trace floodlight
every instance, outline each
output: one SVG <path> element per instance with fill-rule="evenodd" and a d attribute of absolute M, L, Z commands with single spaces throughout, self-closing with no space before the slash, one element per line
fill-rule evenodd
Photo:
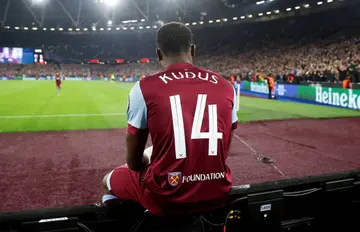
<path fill-rule="evenodd" d="M 186 26 L 189 26 L 189 23 L 185 23 Z"/>
<path fill-rule="evenodd" d="M 258 16 L 263 16 L 263 13 L 259 13 Z"/>
<path fill-rule="evenodd" d="M 46 3 L 46 0 L 33 0 L 30 2 L 34 5 L 42 5 Z"/>
<path fill-rule="evenodd" d="M 286 11 L 291 11 L 291 8 L 287 8 Z"/>
<path fill-rule="evenodd" d="M 201 21 L 198 23 L 202 25 L 203 23 L 203 21 Z"/>
<path fill-rule="evenodd" d="M 213 23 L 213 20 L 210 20 L 209 23 Z"/>
<path fill-rule="evenodd" d="M 271 13 L 270 11 L 265 14 L 269 15 L 271 14 Z"/>
<path fill-rule="evenodd" d="M 85 28 L 82 30 L 87 31 L 88 31 L 88 28 Z"/>
<path fill-rule="evenodd" d="M 273 11 L 277 14 L 281 11 L 278 10 Z"/>
<path fill-rule="evenodd" d="M 72 28 L 68 28 L 68 31 L 73 31 L 73 29 Z"/>
<path fill-rule="evenodd" d="M 307 8 L 311 5 L 308 4 L 305 4 L 304 7 Z"/>
<path fill-rule="evenodd" d="M 150 29 L 150 26 L 146 26 L 147 29 Z"/>
<path fill-rule="evenodd" d="M 223 21 L 226 22 L 227 22 L 227 18 L 224 18 Z"/>
<path fill-rule="evenodd" d="M 119 26 L 118 28 L 117 26 L 116 30 L 120 30 Z"/>
<path fill-rule="evenodd" d="M 145 22 L 145 19 L 141 19 L 141 22 Z"/>
<path fill-rule="evenodd" d="M 19 30 L 20 28 L 19 27 L 15 27 L 15 30 Z"/>
<path fill-rule="evenodd" d="M 111 6 L 115 6 L 118 2 L 118 0 L 101 0 L 99 1 L 105 5 L 110 7 Z"/>
<path fill-rule="evenodd" d="M 216 22 L 220 22 L 222 20 L 218 19 L 217 18 Z"/>
<path fill-rule="evenodd" d="M 238 18 L 237 17 L 233 17 L 233 20 L 237 20 Z"/>
<path fill-rule="evenodd" d="M 28 30 L 28 27 L 25 27 L 22 29 L 27 30 Z"/>
<path fill-rule="evenodd" d="M 300 9 L 300 6 L 295 6 L 296 11 L 297 10 Z"/>
<path fill-rule="evenodd" d="M 60 28 L 57 30 L 62 31 L 63 31 L 63 28 Z"/>
<path fill-rule="evenodd" d="M 251 13 L 250 15 L 248 15 L 249 18 L 253 18 L 252 17 Z"/>
<path fill-rule="evenodd" d="M 241 16 L 241 19 L 245 19 L 245 16 Z"/>
<path fill-rule="evenodd" d="M 266 2 L 264 1 L 260 1 L 256 2 L 257 5 L 264 4 Z"/>
<path fill-rule="evenodd" d="M 142 25 L 141 27 L 140 25 L 139 29 L 143 29 Z"/>
<path fill-rule="evenodd" d="M 103 31 L 104 29 L 105 28 L 100 28 L 100 31 Z"/>
<path fill-rule="evenodd" d="M 321 1 L 317 2 L 317 5 L 322 5 L 323 3 L 324 2 Z"/>
<path fill-rule="evenodd" d="M 198 23 L 194 22 L 193 21 L 192 25 L 196 25 Z"/>
<path fill-rule="evenodd" d="M 80 28 L 76 28 L 76 31 L 80 31 Z"/>
<path fill-rule="evenodd" d="M 37 27 L 33 27 L 32 30 L 38 30 L 38 28 Z"/>
<path fill-rule="evenodd" d="M 112 21 L 110 19 L 108 22 L 108 25 L 112 25 Z"/>
<path fill-rule="evenodd" d="M 328 4 L 329 3 L 333 2 L 333 0 L 327 0 Z"/>

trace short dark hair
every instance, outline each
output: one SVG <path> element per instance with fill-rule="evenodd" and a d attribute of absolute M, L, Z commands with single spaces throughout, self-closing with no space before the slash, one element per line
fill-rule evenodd
<path fill-rule="evenodd" d="M 185 24 L 178 22 L 171 22 L 164 25 L 158 30 L 157 35 L 157 45 L 160 50 L 166 55 L 179 55 L 180 53 L 189 51 L 190 48 L 193 43 L 193 36 L 191 31 Z"/>

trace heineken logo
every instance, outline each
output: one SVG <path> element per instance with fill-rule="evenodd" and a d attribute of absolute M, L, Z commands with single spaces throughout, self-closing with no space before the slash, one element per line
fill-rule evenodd
<path fill-rule="evenodd" d="M 23 80 L 36 80 L 36 78 L 32 77 L 24 77 Z"/>
<path fill-rule="evenodd" d="M 67 77 L 66 80 L 73 81 L 79 81 L 84 80 L 82 78 L 78 77 Z"/>
<path fill-rule="evenodd" d="M 258 84 L 252 83 L 250 85 L 250 90 L 253 92 L 268 94 L 269 92 L 268 87 L 265 85 Z"/>
<path fill-rule="evenodd" d="M 352 89 L 345 90 L 328 88 L 316 87 L 316 98 L 315 100 L 316 102 L 340 107 L 354 109 L 360 109 L 360 95 L 354 93 Z M 341 92 L 338 91 L 340 90 Z"/>

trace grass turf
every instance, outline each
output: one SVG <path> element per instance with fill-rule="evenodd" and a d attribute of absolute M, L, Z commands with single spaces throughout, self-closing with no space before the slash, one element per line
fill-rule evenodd
<path fill-rule="evenodd" d="M 133 83 L 112 84 L 103 82 L 69 81 L 63 82 L 63 88 L 60 96 L 56 96 L 55 82 L 46 81 L 0 81 L 0 132 L 14 132 L 60 130 L 98 129 L 111 128 L 122 128 L 126 127 L 126 117 L 127 97 Z M 241 108 L 238 114 L 240 122 L 263 120 L 288 119 L 295 118 L 324 118 L 360 116 L 360 111 L 306 104 L 302 104 L 289 102 L 271 101 L 264 99 L 245 97 L 241 97 Z"/>

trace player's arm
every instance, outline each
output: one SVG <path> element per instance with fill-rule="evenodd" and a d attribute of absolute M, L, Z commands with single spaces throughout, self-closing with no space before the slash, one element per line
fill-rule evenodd
<path fill-rule="evenodd" d="M 126 149 L 126 162 L 128 166 L 131 170 L 138 171 L 145 167 L 149 162 L 143 154 L 147 141 L 149 133 L 147 123 L 147 109 L 144 98 L 142 92 L 140 88 L 140 84 L 141 83 L 137 82 L 130 92 L 127 112 L 128 122 L 128 127 L 127 132 L 125 137 Z"/>
<path fill-rule="evenodd" d="M 237 110 L 236 107 L 237 101 L 237 97 L 235 88 L 232 88 L 234 97 L 233 98 L 232 118 L 232 130 L 235 130 L 237 128 L 238 124 Z M 240 88 L 240 86 L 237 87 Z"/>
<path fill-rule="evenodd" d="M 237 128 L 238 124 L 238 119 L 237 114 L 236 103 L 237 99 L 236 96 L 236 92 L 235 88 L 232 88 L 234 93 L 233 105 L 232 112 L 232 126 L 231 137 L 229 141 L 229 148 L 232 140 L 233 135 L 233 131 Z M 239 85 L 238 87 L 240 87 Z"/>

